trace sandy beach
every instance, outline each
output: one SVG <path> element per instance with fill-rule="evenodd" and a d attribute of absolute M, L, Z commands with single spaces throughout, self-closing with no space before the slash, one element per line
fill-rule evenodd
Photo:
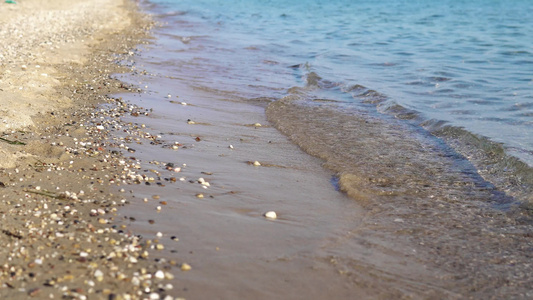
<path fill-rule="evenodd" d="M 122 101 L 118 92 L 139 92 L 137 78 L 129 85 L 110 79 L 110 74 L 135 71 L 135 67 L 118 67 L 116 61 L 129 61 L 151 25 L 129 1 L 59 1 L 22 1 L 15 4 L 2 3 L 0 38 L 5 41 L 0 48 L 1 67 L 0 100 L 2 107 L 1 173 L 2 255 L 0 295 L 5 298 L 71 299 L 104 299 L 241 298 L 268 299 L 279 296 L 292 299 L 323 297 L 350 298 L 354 295 L 385 298 L 403 294 L 405 281 L 390 278 L 388 284 L 375 284 L 372 273 L 396 272 L 404 264 L 416 266 L 417 262 L 396 252 L 385 253 L 367 239 L 362 244 L 351 239 L 352 231 L 360 225 L 365 215 L 358 205 L 332 187 L 332 173 L 322 169 L 321 161 L 306 155 L 268 123 L 262 105 L 226 102 L 223 110 L 202 99 L 206 95 L 177 86 L 174 92 L 183 98 L 195 99 L 185 109 L 171 117 L 180 121 L 174 129 L 164 119 L 165 106 L 176 106 L 176 100 L 143 109 L 143 102 Z M 354 268 L 369 268 L 370 272 L 354 274 L 340 261 L 349 253 L 355 253 Z M 169 139 L 158 137 L 162 130 L 179 134 L 178 157 Z M 265 218 L 264 213 L 274 210 L 278 219 Z M 420 288 L 410 284 L 409 293 Z"/>
<path fill-rule="evenodd" d="M 530 281 L 531 234 L 530 215 L 520 211 L 502 212 L 484 204 L 466 206 L 457 201 L 436 203 L 429 194 L 413 205 L 412 196 L 396 199 L 369 189 L 364 201 L 343 189 L 343 174 L 322 156 L 318 150 L 338 151 L 334 134 L 323 140 L 309 140 L 303 116 L 314 112 L 296 109 L 293 102 L 255 98 L 251 100 L 190 84 L 187 76 L 211 82 L 217 78 L 205 77 L 199 65 L 180 77 L 164 68 L 168 52 L 158 58 L 153 49 L 165 49 L 157 37 L 174 36 L 173 30 L 143 14 L 133 1 L 125 0 L 21 0 L 14 3 L 0 3 L 0 208 L 2 223 L 0 230 L 0 298 L 11 299 L 344 299 L 455 299 L 511 296 L 519 300 L 531 297 Z M 371 141 L 382 141 L 379 121 L 351 117 L 340 124 L 354 127 Z M 285 136 L 275 128 L 286 129 L 289 118 L 298 119 L 296 134 Z M 288 117 L 268 118 L 264 110 L 285 112 Z M 367 157 L 359 155 L 368 165 L 374 152 L 369 148 Z M 359 148 L 372 144 L 359 138 Z M 401 145 L 402 134 L 390 144 Z M 191 40 L 180 38 L 178 43 L 185 45 Z M 335 128 L 317 127 L 335 133 Z M 400 187 L 404 177 L 397 176 Z"/>
<path fill-rule="evenodd" d="M 129 232 L 126 226 L 119 227 L 111 224 L 118 208 L 126 202 L 117 190 L 126 165 L 119 156 L 108 151 L 105 132 L 100 122 L 110 117 L 111 111 L 95 111 L 96 106 L 110 100 L 103 95 L 123 90 L 120 83 L 110 79 L 110 74 L 121 71 L 113 61 L 120 55 L 127 55 L 145 34 L 151 22 L 137 13 L 134 4 L 127 1 L 58 1 L 18 1 L 14 3 L 0 3 L 0 102 L 2 110 L 0 152 L 0 207 L 2 222 L 0 240 L 3 246 L 0 252 L 0 297 L 6 299 L 142 299 L 164 299 L 171 287 L 167 280 L 174 277 L 169 271 L 172 262 L 156 260 L 158 241 L 141 240 Z"/>

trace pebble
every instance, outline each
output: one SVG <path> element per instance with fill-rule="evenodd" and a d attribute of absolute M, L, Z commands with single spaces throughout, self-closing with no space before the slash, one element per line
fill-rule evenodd
<path fill-rule="evenodd" d="M 184 271 L 189 271 L 193 268 L 188 264 L 186 263 L 182 263 L 181 266 L 181 270 Z"/>
<path fill-rule="evenodd" d="M 157 293 L 151 293 L 149 297 L 150 300 L 158 300 L 160 299 L 160 295 Z"/>
<path fill-rule="evenodd" d="M 277 215 L 275 211 L 269 211 L 265 213 L 264 216 L 265 217 L 269 219 L 277 219 Z"/>
<path fill-rule="evenodd" d="M 94 273 L 94 278 L 95 276 L 96 280 L 100 282 L 103 281 L 104 274 L 103 273 L 101 270 L 97 269 Z"/>
<path fill-rule="evenodd" d="M 258 127 L 260 127 L 263 126 L 259 123 L 254 123 L 253 126 Z"/>
<path fill-rule="evenodd" d="M 253 164 L 255 166 L 261 166 L 260 162 L 256 161 L 254 161 Z"/>
<path fill-rule="evenodd" d="M 163 271 L 159 270 L 154 274 L 154 276 L 155 278 L 160 279 L 165 279 L 165 273 Z"/>

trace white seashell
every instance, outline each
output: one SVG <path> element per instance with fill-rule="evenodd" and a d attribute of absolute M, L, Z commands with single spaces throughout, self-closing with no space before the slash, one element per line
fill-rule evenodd
<path fill-rule="evenodd" d="M 264 217 L 265 217 L 269 219 L 277 219 L 277 215 L 276 212 L 272 211 L 268 211 L 270 212 L 266 212 L 264 215 Z"/>

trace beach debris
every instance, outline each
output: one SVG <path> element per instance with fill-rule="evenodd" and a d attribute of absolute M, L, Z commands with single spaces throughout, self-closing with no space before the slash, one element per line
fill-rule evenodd
<path fill-rule="evenodd" d="M 14 140 L 10 140 L 3 138 L 0 137 L 0 140 L 9 143 L 7 144 L 16 145 L 26 145 L 25 143 L 18 141 Z"/>
<path fill-rule="evenodd" d="M 264 216 L 265 218 L 270 219 L 277 219 L 277 213 L 274 211 L 269 211 L 265 213 Z"/>

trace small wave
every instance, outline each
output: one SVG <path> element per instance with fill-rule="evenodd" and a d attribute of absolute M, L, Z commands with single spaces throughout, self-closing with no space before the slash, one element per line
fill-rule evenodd
<path fill-rule="evenodd" d="M 525 205 L 529 207 L 533 207 L 533 168 L 515 157 L 508 155 L 503 145 L 492 141 L 485 137 L 473 134 L 463 128 L 451 126 L 440 121 L 430 120 L 420 124 L 426 129 L 434 135 L 443 139 L 457 151 L 469 159 L 477 168 L 479 174 L 499 188 L 513 196 Z"/>
<path fill-rule="evenodd" d="M 384 94 L 359 84 L 346 86 L 325 80 L 315 72 L 310 72 L 305 75 L 306 87 L 294 87 L 289 90 L 290 97 L 270 103 L 267 109 L 270 118 L 274 123 L 283 127 L 278 129 L 290 136 L 295 128 L 301 126 L 296 131 L 305 131 L 301 141 L 297 137 L 292 136 L 300 146 L 311 154 L 327 160 L 326 164 L 339 173 L 339 186 L 352 197 L 363 199 L 370 195 L 380 195 L 407 194 L 401 182 L 394 181 L 393 187 L 376 187 L 376 181 L 371 184 L 359 178 L 361 169 L 367 169 L 360 164 L 370 164 L 371 159 L 367 157 L 360 163 L 353 164 L 349 161 L 357 158 L 348 153 L 363 151 L 373 153 L 379 156 L 383 150 L 398 153 L 400 159 L 411 160 L 421 153 L 409 146 L 404 149 L 400 147 L 418 128 L 441 141 L 440 150 L 449 154 L 438 154 L 444 156 L 457 157 L 453 160 L 464 161 L 455 165 L 471 165 L 471 169 L 459 171 L 470 175 L 478 186 L 488 186 L 503 192 L 503 196 L 491 196 L 502 208 L 501 203 L 522 203 L 526 207 L 533 206 L 533 169 L 517 158 L 507 153 L 503 145 L 493 142 L 487 138 L 476 135 L 464 129 L 451 126 L 443 120 L 425 120 L 418 111 L 400 105 Z M 367 140 L 363 148 L 360 143 L 368 133 L 354 130 L 359 126 L 368 127 L 368 120 L 353 121 L 346 117 L 346 111 L 352 110 L 356 107 L 339 106 L 338 101 L 313 95 L 317 90 L 333 88 L 338 93 L 351 95 L 352 99 L 365 104 L 372 104 L 382 116 L 393 116 L 396 121 L 372 121 L 394 136 L 407 135 L 402 141 L 397 141 L 388 146 L 387 141 L 392 138 L 385 133 L 373 134 L 373 141 Z M 416 189 L 425 189 L 424 185 L 415 184 L 421 175 L 414 172 L 403 179 L 403 183 Z M 320 147 L 316 147 L 318 141 L 326 142 L 325 135 L 336 138 L 337 142 L 328 141 L 335 144 L 336 149 L 319 151 Z M 385 173 L 390 172 L 395 173 L 394 166 L 400 162 L 392 158 L 388 166 L 373 167 L 373 171 L 380 169 Z M 306 114 L 308 121 L 304 124 L 291 124 L 291 120 L 298 120 L 298 114 Z M 292 107 L 292 112 L 278 110 L 273 114 L 273 108 L 283 104 L 285 108 Z M 455 109 L 454 113 L 464 115 L 473 115 L 472 111 Z M 384 183 L 386 176 L 374 174 L 370 178 L 379 177 Z M 313 135 L 320 136 L 315 143 L 309 144 Z M 433 80 L 448 81 L 450 77 L 437 77 Z M 404 130 L 390 129 L 392 122 Z M 428 170 L 434 176 L 449 176 Z M 487 104 L 494 102 L 490 99 L 478 104 Z M 283 123 L 277 118 L 285 114 Z M 495 121 L 505 121 L 496 117 Z M 427 162 L 433 159 L 426 157 Z M 339 151 L 347 151 L 343 155 Z M 474 179 L 478 176 L 483 179 Z"/>
<path fill-rule="evenodd" d="M 378 106 L 378 111 L 391 115 L 392 115 L 399 119 L 406 120 L 412 120 L 416 119 L 420 117 L 420 114 L 416 111 L 406 108 L 392 101 L 381 104 L 379 105 Z"/>

